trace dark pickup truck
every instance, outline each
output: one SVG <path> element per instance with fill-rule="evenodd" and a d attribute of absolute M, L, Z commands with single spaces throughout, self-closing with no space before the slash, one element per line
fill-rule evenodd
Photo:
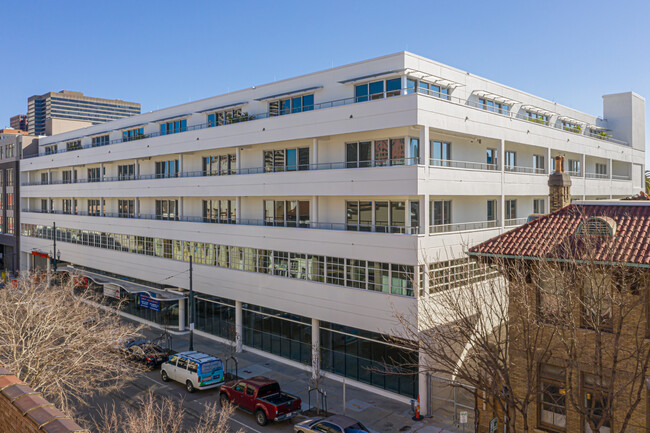
<path fill-rule="evenodd" d="M 269 420 L 274 421 L 281 421 L 290 419 L 297 415 L 301 409 L 301 400 L 300 398 L 281 391 L 279 384 L 275 380 L 260 376 L 248 379 L 231 381 L 222 385 L 220 389 L 220 402 L 223 407 L 230 402 L 239 408 L 255 415 L 257 423 L 262 426 L 266 425 Z"/>

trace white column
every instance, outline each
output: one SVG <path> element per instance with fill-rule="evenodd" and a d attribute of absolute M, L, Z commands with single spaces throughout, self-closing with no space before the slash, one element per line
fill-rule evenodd
<path fill-rule="evenodd" d="M 401 94 L 407 94 L 407 78 L 404 74 L 401 78 Z"/>
<path fill-rule="evenodd" d="M 610 187 L 609 189 L 610 193 L 610 197 L 608 198 L 612 199 L 613 197 L 612 193 L 613 185 L 613 161 L 610 157 L 608 165 L 608 174 L 610 182 Z"/>
<path fill-rule="evenodd" d="M 182 220 L 184 216 L 184 198 L 182 197 L 178 197 L 179 208 L 178 211 L 179 215 L 179 219 Z"/>
<path fill-rule="evenodd" d="M 312 145 L 312 164 L 318 164 L 318 140 L 317 138 L 313 138 Z"/>
<path fill-rule="evenodd" d="M 318 319 L 312 318 L 311 332 L 312 332 L 311 338 L 312 342 L 312 378 L 316 380 L 317 375 L 320 370 L 320 323 Z"/>
<path fill-rule="evenodd" d="M 48 169 L 48 184 L 51 184 L 52 182 L 52 174 L 50 169 Z"/>
<path fill-rule="evenodd" d="M 104 164 L 102 163 L 100 163 L 100 182 L 103 181 L 104 181 Z"/>
<path fill-rule="evenodd" d="M 140 164 L 139 160 L 135 160 L 135 164 L 134 162 L 135 168 L 135 178 L 138 179 L 139 179 L 140 175 Z"/>
<path fill-rule="evenodd" d="M 238 353 L 242 352 L 243 340 L 243 310 L 241 301 L 235 301 L 235 307 L 236 311 L 235 312 L 235 344 L 236 352 Z"/>
<path fill-rule="evenodd" d="M 429 397 L 428 392 L 428 380 L 426 372 L 420 372 L 418 376 L 419 387 L 420 409 L 420 415 L 424 416 L 428 415 L 428 401 Z M 420 350 L 419 355 L 419 365 L 426 365 L 426 356 L 424 352 Z"/>
<path fill-rule="evenodd" d="M 179 305 L 179 331 L 185 331 L 186 313 L 186 299 L 179 299 L 178 303 Z"/>
<path fill-rule="evenodd" d="M 178 166 L 179 176 L 182 176 L 183 172 L 183 154 L 179 154 L 178 162 Z"/>
<path fill-rule="evenodd" d="M 429 165 L 430 153 L 430 148 L 429 127 L 424 125 L 420 130 L 420 137 L 419 135 L 420 147 L 419 153 L 420 159 L 420 164 L 427 166 Z"/>
<path fill-rule="evenodd" d="M 140 201 L 138 197 L 137 196 L 134 200 L 134 207 L 135 217 L 138 218 L 140 214 Z"/>
<path fill-rule="evenodd" d="M 503 232 L 505 225 L 505 171 L 504 167 L 505 157 L 505 140 L 501 139 L 499 147 L 498 162 L 500 166 L 501 176 L 501 187 L 500 204 L 499 213 L 501 221 L 501 228 Z"/>
<path fill-rule="evenodd" d="M 100 199 L 100 214 L 103 218 L 105 215 L 105 207 L 104 203 L 105 199 L 106 198 L 102 197 Z"/>
<path fill-rule="evenodd" d="M 430 195 L 426 194 L 420 197 L 420 215 L 421 223 L 423 228 L 422 233 L 429 236 L 430 230 Z"/>
<path fill-rule="evenodd" d="M 237 197 L 236 198 L 236 222 L 237 224 L 241 224 L 242 215 L 241 208 L 241 197 L 239 196 Z"/>
<path fill-rule="evenodd" d="M 546 172 L 547 174 L 551 174 L 551 170 L 552 164 L 551 166 L 552 161 L 551 152 L 551 147 L 547 148 L 547 155 L 546 157 L 547 161 L 545 165 L 546 165 Z"/>
<path fill-rule="evenodd" d="M 319 220 L 318 211 L 319 213 L 319 196 L 312 196 L 311 205 L 312 209 L 311 210 L 310 218 L 312 227 L 317 228 Z"/>
<path fill-rule="evenodd" d="M 238 174 L 241 168 L 241 148 L 237 147 L 236 150 L 236 168 Z"/>

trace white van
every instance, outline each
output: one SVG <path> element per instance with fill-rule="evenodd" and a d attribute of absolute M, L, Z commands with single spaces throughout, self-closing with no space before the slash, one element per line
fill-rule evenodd
<path fill-rule="evenodd" d="M 184 384 L 188 392 L 193 392 L 197 389 L 201 390 L 213 388 L 220 386 L 224 381 L 223 363 L 220 359 L 210 355 L 194 351 L 181 352 L 174 355 L 166 362 L 161 365 L 161 379 L 166 382 L 171 379 Z"/>

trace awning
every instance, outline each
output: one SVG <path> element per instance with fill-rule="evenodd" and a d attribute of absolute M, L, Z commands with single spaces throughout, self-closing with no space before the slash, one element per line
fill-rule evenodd
<path fill-rule="evenodd" d="M 246 100 L 245 102 L 241 102 L 225 105 L 197 111 L 197 113 L 203 113 L 211 111 L 217 111 L 240 106 L 247 104 Z"/>
<path fill-rule="evenodd" d="M 405 69 L 397 69 L 395 70 L 388 71 L 357 77 L 340 81 L 338 82 L 341 84 L 347 84 L 356 82 L 363 81 L 374 78 L 378 78 L 384 76 L 398 74 L 396 73 L 401 73 L 405 71 Z"/>
<path fill-rule="evenodd" d="M 151 122 L 160 122 L 174 119 L 186 117 L 190 116 L 193 113 L 184 113 L 186 114 L 182 114 L 169 117 L 161 119 L 157 119 L 154 121 Z"/>
<path fill-rule="evenodd" d="M 567 116 L 560 116 L 557 118 L 561 121 L 567 122 L 568 123 L 585 125 L 587 123 Z"/>
<path fill-rule="evenodd" d="M 118 128 L 118 130 L 125 130 L 132 129 L 137 127 L 144 126 L 152 122 L 144 122 L 142 123 L 133 124 L 128 126 Z"/>
<path fill-rule="evenodd" d="M 522 105 L 522 107 L 521 108 L 527 111 L 538 114 L 549 116 L 556 114 L 556 113 L 531 105 Z"/>
<path fill-rule="evenodd" d="M 464 86 L 464 84 L 447 79 L 442 78 L 419 70 L 407 69 L 405 74 L 409 77 L 415 78 L 419 80 L 425 80 L 438 86 L 448 88 L 455 89 L 453 88 Z"/>
<path fill-rule="evenodd" d="M 71 266 L 63 266 L 56 269 L 59 271 L 69 272 L 70 274 L 83 276 L 88 278 L 97 284 L 101 285 L 112 284 L 120 287 L 131 294 L 145 293 L 153 295 L 157 299 L 164 301 L 172 301 L 188 298 L 186 296 L 164 290 L 151 287 L 128 281 L 100 274 L 85 270 L 75 268 Z"/>
<path fill-rule="evenodd" d="M 298 95 L 299 94 L 317 90 L 323 88 L 323 86 L 313 86 L 315 87 L 311 87 L 282 93 L 272 95 L 261 98 L 255 99 L 258 101 L 264 101 L 272 99 L 274 99 L 286 96 Z"/>
<path fill-rule="evenodd" d="M 493 93 L 482 90 L 477 90 L 473 92 L 473 93 L 480 97 L 497 102 L 507 104 L 511 106 L 519 102 Z"/>

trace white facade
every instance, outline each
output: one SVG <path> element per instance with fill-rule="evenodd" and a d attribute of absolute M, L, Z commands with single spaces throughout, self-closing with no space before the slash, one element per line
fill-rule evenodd
<path fill-rule="evenodd" d="M 194 242 L 207 258 L 208 244 L 235 247 L 230 254 L 256 254 L 255 265 L 218 266 L 198 263 L 194 268 L 194 291 L 234 301 L 238 307 L 249 304 L 366 331 L 393 334 L 397 326 L 395 312 L 416 311 L 416 297 L 428 294 L 429 276 L 415 271 L 421 266 L 461 257 L 464 247 L 487 239 L 521 223 L 534 211 L 548 212 L 548 175 L 552 158 L 565 154 L 572 172 L 572 194 L 579 199 L 616 198 L 638 192 L 643 184 L 645 142 L 644 99 L 630 92 L 604 96 L 604 120 L 415 55 L 403 52 L 40 139 L 40 156 L 21 161 L 22 263 L 27 266 L 32 251 L 51 251 L 51 240 L 35 237 L 33 232 L 56 221 L 58 228 Z M 182 260 L 122 251 L 60 241 L 61 259 L 72 264 L 179 288 L 188 288 L 187 263 Z M 309 214 L 302 227 L 293 227 L 289 216 L 284 228 L 265 225 L 265 200 L 305 202 L 298 213 Z M 343 272 L 343 280 L 328 281 L 329 269 L 326 264 L 324 281 L 302 279 L 306 268 L 311 270 L 310 255 L 355 260 L 332 272 Z M 280 266 L 277 261 L 269 274 L 259 271 L 261 251 L 269 250 L 299 254 L 286 263 L 288 277 L 272 275 Z M 204 200 L 222 200 L 231 206 L 230 223 L 204 222 Z M 368 284 L 370 261 L 389 265 L 379 291 L 349 287 Z M 204 166 L 204 157 L 232 155 L 231 167 L 222 175 L 209 175 Z M 210 114 L 238 109 L 239 122 L 214 127 Z M 370 142 L 369 163 L 350 158 L 353 142 Z M 356 215 L 351 200 L 368 209 L 362 232 L 347 217 Z M 171 200 L 178 209 L 172 221 L 162 220 L 159 200 Z M 270 115 L 276 101 L 297 98 L 287 115 Z M 175 121 L 181 132 L 161 135 L 161 124 Z M 177 161 L 170 178 L 161 172 L 160 161 Z M 281 151 L 284 159 L 269 165 L 264 151 Z M 352 263 L 363 264 L 363 281 L 353 281 Z M 437 155 L 434 142 L 450 143 L 450 155 Z M 370 94 L 380 80 L 384 89 L 367 98 L 361 86 L 370 83 Z M 391 221 L 384 222 L 384 203 L 395 211 Z M 125 131 L 141 128 L 134 140 L 125 139 Z M 289 162 L 297 148 L 307 148 L 295 163 Z M 133 200 L 133 208 L 120 209 L 118 200 Z M 498 154 L 496 163 L 485 158 L 491 148 Z M 128 174 L 117 167 L 133 165 Z M 413 269 L 406 277 L 396 272 Z"/>

